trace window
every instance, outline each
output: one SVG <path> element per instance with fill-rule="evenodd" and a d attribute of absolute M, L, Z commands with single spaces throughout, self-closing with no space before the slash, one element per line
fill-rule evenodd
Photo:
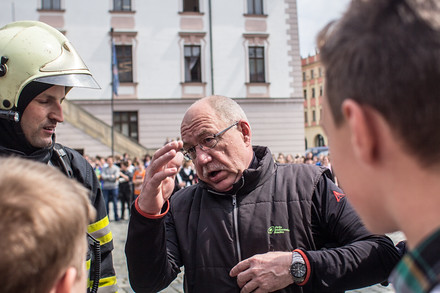
<path fill-rule="evenodd" d="M 136 141 L 138 141 L 138 113 L 136 112 L 114 112 L 113 119 L 113 123 L 114 129 Z"/>
<path fill-rule="evenodd" d="M 185 69 L 185 82 L 201 82 L 201 53 L 201 47 L 197 45 L 185 45 L 184 47 Z"/>
<path fill-rule="evenodd" d="M 303 81 L 306 81 L 306 72 L 303 72 Z"/>
<path fill-rule="evenodd" d="M 199 12 L 199 1 L 197 0 L 183 0 L 183 11 L 186 12 Z"/>
<path fill-rule="evenodd" d="M 314 79 L 314 71 L 312 68 L 311 73 L 311 79 Z"/>
<path fill-rule="evenodd" d="M 308 122 L 308 117 L 307 112 L 304 112 L 304 120 L 307 125 Z"/>
<path fill-rule="evenodd" d="M 42 0 L 42 9 L 45 10 L 61 10 L 61 0 Z"/>
<path fill-rule="evenodd" d="M 323 88 L 324 87 L 320 86 L 320 96 L 324 95 L 323 94 Z"/>
<path fill-rule="evenodd" d="M 312 88 L 312 98 L 315 98 L 315 88 Z"/>
<path fill-rule="evenodd" d="M 264 47 L 249 47 L 249 66 L 250 78 L 250 82 L 265 82 L 264 49 Z"/>
<path fill-rule="evenodd" d="M 315 144 L 317 147 L 324 146 L 325 146 L 325 144 L 324 137 L 320 134 L 318 134 L 315 138 Z"/>
<path fill-rule="evenodd" d="M 118 64 L 118 72 L 119 82 L 133 82 L 133 69 L 132 50 L 132 46 L 130 45 L 116 45 L 116 53 Z"/>
<path fill-rule="evenodd" d="M 131 11 L 131 0 L 114 0 L 114 11 Z"/>
<path fill-rule="evenodd" d="M 319 69 L 319 77 L 322 77 L 322 70 L 320 66 Z"/>
<path fill-rule="evenodd" d="M 304 94 L 304 98 L 306 101 L 307 97 L 307 90 L 305 89 L 303 90 Z"/>
<path fill-rule="evenodd" d="M 312 112 L 312 122 L 315 122 L 316 120 L 316 113 L 314 109 Z"/>
<path fill-rule="evenodd" d="M 263 15 L 263 0 L 247 0 L 248 6 L 248 14 L 259 15 Z"/>

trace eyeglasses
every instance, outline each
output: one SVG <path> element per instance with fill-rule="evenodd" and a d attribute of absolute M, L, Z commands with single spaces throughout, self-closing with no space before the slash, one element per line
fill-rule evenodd
<path fill-rule="evenodd" d="M 191 147 L 187 149 L 183 149 L 181 150 L 184 156 L 187 160 L 195 160 L 197 156 L 196 151 L 196 149 L 197 145 L 200 149 L 205 151 L 209 149 L 213 149 L 218 143 L 220 137 L 227 131 L 238 124 L 239 122 L 240 121 L 236 121 L 236 122 L 223 130 L 215 134 L 211 135 L 208 136 L 202 139 L 198 144 Z"/>

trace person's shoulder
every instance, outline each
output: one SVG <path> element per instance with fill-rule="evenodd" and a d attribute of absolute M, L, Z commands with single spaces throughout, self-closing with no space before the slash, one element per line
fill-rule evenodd
<path fill-rule="evenodd" d="M 276 163 L 277 167 L 277 171 L 278 175 L 284 177 L 288 177 L 297 181 L 308 181 L 312 180 L 316 184 L 321 178 L 326 177 L 331 178 L 331 174 L 327 168 L 314 165 L 310 164 L 280 164 Z"/>
<path fill-rule="evenodd" d="M 173 206 L 185 209 L 188 203 L 192 202 L 193 197 L 196 191 L 199 187 L 199 184 L 194 184 L 179 190 L 174 194 L 172 195 L 171 200 L 172 205 L 170 206 L 174 207 Z"/>
<path fill-rule="evenodd" d="M 63 145 L 57 142 L 55 146 L 57 146 L 65 151 L 69 157 L 79 159 L 86 160 L 79 152 L 67 146 Z"/>
<path fill-rule="evenodd" d="M 77 151 L 69 147 L 57 143 L 57 145 L 61 147 L 66 153 L 70 162 L 71 166 L 73 169 L 84 170 L 88 168 L 92 168 L 93 169 L 89 162 Z"/>
<path fill-rule="evenodd" d="M 282 164 L 278 163 L 275 163 L 279 169 L 291 170 L 292 171 L 299 172 L 316 173 L 321 174 L 326 171 L 325 170 L 326 168 L 312 164 L 292 164 L 286 163 Z"/>

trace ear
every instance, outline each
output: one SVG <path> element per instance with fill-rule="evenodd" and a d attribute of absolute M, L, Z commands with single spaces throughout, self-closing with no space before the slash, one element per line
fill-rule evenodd
<path fill-rule="evenodd" d="M 369 164 L 374 164 L 378 158 L 378 153 L 380 141 L 376 131 L 378 131 L 377 126 L 370 112 L 372 109 L 361 105 L 355 101 L 347 98 L 342 105 L 342 112 L 349 128 L 350 132 L 352 148 L 355 155 L 360 161 Z"/>
<path fill-rule="evenodd" d="M 73 267 L 69 267 L 65 272 L 56 282 L 54 286 L 50 292 L 59 293 L 69 293 L 73 292 L 74 285 L 77 280 L 77 274 L 78 274 L 77 270 Z"/>
<path fill-rule="evenodd" d="M 241 119 L 237 126 L 239 130 L 242 134 L 243 136 L 244 142 L 250 144 L 251 142 L 251 130 L 250 126 L 248 122 Z"/>

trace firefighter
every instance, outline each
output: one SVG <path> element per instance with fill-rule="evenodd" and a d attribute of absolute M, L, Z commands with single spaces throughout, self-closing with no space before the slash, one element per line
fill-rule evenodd
<path fill-rule="evenodd" d="M 96 220 L 88 225 L 89 243 L 96 245 L 87 254 L 86 266 L 89 271 L 89 291 L 97 291 L 99 278 L 99 293 L 116 292 L 117 288 L 112 258 L 113 243 L 107 214 L 99 182 L 89 163 L 77 152 L 55 142 L 55 130 L 58 123 L 63 122 L 63 113 L 61 104 L 72 87 L 100 88 L 80 56 L 66 37 L 56 29 L 44 23 L 35 21 L 17 21 L 0 28 L 0 118 L 0 156 L 17 156 L 55 166 L 68 176 L 74 178 L 90 190 L 90 199 L 97 212 Z"/>

